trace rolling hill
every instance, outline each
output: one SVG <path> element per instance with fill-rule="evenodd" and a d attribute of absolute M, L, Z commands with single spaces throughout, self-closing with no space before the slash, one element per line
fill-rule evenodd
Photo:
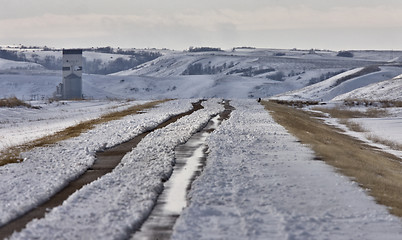
<path fill-rule="evenodd" d="M 264 49 L 241 48 L 228 51 L 200 52 L 182 52 L 166 50 L 151 50 L 160 52 L 160 56 L 155 59 L 136 66 L 129 69 L 108 74 L 84 74 L 83 81 L 83 92 L 86 97 L 92 99 L 104 99 L 108 98 L 119 99 L 200 98 L 218 97 L 227 98 L 270 98 L 289 100 L 318 100 L 327 101 L 370 84 L 385 81 L 402 74 L 402 69 L 399 65 L 399 56 L 402 52 L 378 51 L 353 51 L 354 57 L 340 57 L 333 51 L 304 50 Z M 15 96 L 26 100 L 35 99 L 44 99 L 52 97 L 57 85 L 61 80 L 61 71 L 48 69 L 58 63 L 39 64 L 50 60 L 59 61 L 61 55 L 60 51 L 36 48 L 32 50 L 9 50 L 22 51 L 25 55 L 25 61 L 15 61 L 0 59 L 0 98 Z M 98 69 L 109 69 L 104 73 L 112 70 L 116 63 L 116 58 L 126 62 L 135 57 L 114 52 L 103 53 L 86 50 L 83 54 L 88 64 L 99 64 Z M 131 50 L 125 50 L 125 53 L 135 52 Z M 38 63 L 32 62 L 34 58 Z"/>

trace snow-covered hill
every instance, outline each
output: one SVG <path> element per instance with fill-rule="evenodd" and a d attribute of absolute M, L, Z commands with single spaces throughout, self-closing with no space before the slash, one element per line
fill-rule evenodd
<path fill-rule="evenodd" d="M 177 52 L 172 54 L 168 54 L 132 69 L 113 74 L 118 76 L 137 75 L 154 76 L 161 77 L 185 75 L 191 75 L 191 67 L 197 64 L 202 69 L 193 69 L 193 72 L 205 75 L 216 74 L 249 76 L 262 78 L 271 76 L 280 71 L 283 72 L 285 78 L 298 75 L 303 79 L 303 74 L 310 71 L 323 70 L 333 71 L 341 69 L 349 69 L 360 66 L 366 66 L 372 64 L 372 59 L 357 59 L 337 57 L 335 52 L 318 52 L 310 53 L 306 51 L 271 49 L 253 49 L 251 50 L 234 51 L 204 52 L 195 53 L 191 52 Z"/>
<path fill-rule="evenodd" d="M 334 100 L 357 99 L 361 99 L 377 101 L 381 100 L 402 101 L 402 74 L 392 79 L 372 84 L 338 96 L 334 98 Z"/>
<path fill-rule="evenodd" d="M 83 91 L 86 98 L 103 99 L 108 98 L 127 99 L 186 98 L 212 97 L 235 98 L 265 98 L 280 94 L 277 98 L 290 100 L 301 99 L 330 100 L 340 95 L 370 84 L 390 79 L 402 73 L 402 68 L 392 64 L 398 61 L 400 52 L 382 51 L 353 51 L 354 57 L 339 57 L 336 52 L 328 51 L 269 49 L 237 49 L 229 51 L 203 52 L 183 52 L 160 50 L 161 56 L 131 69 L 107 75 L 86 74 L 83 78 Z M 57 85 L 61 82 L 61 71 L 45 69 L 42 65 L 30 62 L 20 62 L 0 59 L 0 98 L 15 96 L 26 100 L 52 97 Z M 123 54 L 105 53 L 90 51 L 84 51 L 83 55 L 87 63 L 87 67 L 99 69 L 104 69 L 108 66 L 116 64 L 116 58 L 125 61 L 131 61 L 132 57 Z M 60 51 L 45 49 L 26 49 L 20 50 L 27 60 L 40 62 L 53 61 L 47 64 L 55 66 L 62 56 Z M 380 71 L 373 71 L 345 80 L 346 77 L 374 65 L 380 65 Z"/>
<path fill-rule="evenodd" d="M 28 70 L 39 69 L 43 69 L 43 66 L 39 64 L 27 62 L 21 62 L 4 59 L 0 58 L 0 72 L 11 70 L 17 71 L 18 70 L 25 70 L 30 69 Z"/>
<path fill-rule="evenodd" d="M 341 98 L 358 98 L 359 95 L 362 98 L 371 98 L 375 95 L 380 96 L 378 91 L 374 92 L 375 88 L 359 89 L 374 83 L 379 83 L 380 89 L 384 85 L 383 81 L 388 80 L 402 74 L 402 68 L 399 66 L 382 66 L 375 69 L 376 67 L 371 66 L 364 68 L 357 68 L 335 76 L 326 80 L 304 88 L 274 96 L 273 99 L 286 100 L 311 100 L 320 101 L 339 100 L 339 95 L 344 96 Z M 383 90 L 380 94 L 383 94 L 391 89 L 391 95 L 385 96 L 381 96 L 389 99 L 400 98 L 400 91 L 393 92 L 392 89 L 401 87 L 401 81 L 395 81 L 394 79 L 392 86 L 388 84 L 388 88 Z M 353 92 L 353 94 L 349 95 L 348 93 Z"/>

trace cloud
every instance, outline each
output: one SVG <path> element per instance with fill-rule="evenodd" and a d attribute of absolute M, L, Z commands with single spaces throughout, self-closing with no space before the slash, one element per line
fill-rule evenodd
<path fill-rule="evenodd" d="M 234 25 L 239 30 L 268 30 L 291 29 L 310 29 L 333 28 L 351 28 L 394 27 L 398 27 L 402 26 L 402 21 L 398 18 L 402 13 L 402 9 L 396 8 L 379 7 L 371 8 L 360 7 L 350 8 L 333 8 L 325 10 L 319 10 L 301 6 L 297 8 L 277 7 L 269 7 L 253 10 L 243 10 L 225 9 L 200 13 L 180 14 L 177 18 L 182 22 L 197 27 L 205 28 L 211 30 L 218 25 L 224 23 L 229 23 Z"/>
<path fill-rule="evenodd" d="M 47 30 L 56 32 L 63 35 L 67 32 L 75 34 L 84 34 L 87 32 L 100 32 L 105 30 L 122 29 L 126 29 L 132 26 L 141 28 L 143 27 L 154 28 L 164 27 L 173 28 L 181 26 L 191 27 L 203 30 L 214 31 L 226 30 L 221 26 L 229 26 L 239 31 L 246 30 L 302 29 L 317 28 L 352 28 L 361 27 L 366 28 L 387 26 L 385 27 L 398 27 L 402 26 L 402 22 L 399 18 L 402 14 L 402 9 L 396 8 L 381 7 L 369 8 L 362 7 L 348 8 L 333 8 L 325 10 L 319 10 L 301 6 L 296 8 L 280 7 L 273 6 L 252 10 L 230 9 L 206 10 L 202 11 L 190 10 L 181 12 L 177 14 L 171 14 L 167 12 L 154 11 L 150 10 L 145 14 L 138 15 L 102 14 L 90 14 L 68 15 L 44 14 L 44 15 L 27 18 L 8 19 L 0 20 L 0 31 L 10 34 L 18 34 L 18 32 L 27 32 L 42 34 Z"/>
<path fill-rule="evenodd" d="M 302 32 L 321 33 L 349 29 L 381 29 L 402 27 L 402 22 L 399 18 L 402 14 L 402 8 L 394 8 L 390 6 L 348 7 L 315 8 L 300 4 L 292 6 L 266 4 L 265 6 L 257 8 L 236 8 L 224 7 L 213 9 L 204 8 L 200 11 L 193 8 L 182 8 L 172 12 L 161 9 L 151 9 L 135 14 L 105 14 L 101 13 L 79 14 L 45 14 L 22 18 L 10 18 L 0 20 L 0 41 L 5 42 L 11 39 L 20 42 L 44 41 L 51 46 L 72 41 L 78 44 L 83 42 L 93 44 L 118 46 L 123 43 L 132 46 L 153 46 L 168 47 L 187 46 L 199 44 L 218 45 L 252 44 L 256 42 L 262 42 L 274 32 Z M 265 39 L 259 41 L 258 36 Z"/>

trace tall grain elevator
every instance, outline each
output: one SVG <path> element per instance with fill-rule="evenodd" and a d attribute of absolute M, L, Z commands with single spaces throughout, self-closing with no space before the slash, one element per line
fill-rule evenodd
<path fill-rule="evenodd" d="M 82 49 L 63 49 L 62 72 L 63 79 L 62 84 L 59 89 L 62 94 L 62 99 L 70 100 L 75 99 L 82 99 L 83 94 L 82 93 L 82 61 L 83 63 L 82 54 Z"/>

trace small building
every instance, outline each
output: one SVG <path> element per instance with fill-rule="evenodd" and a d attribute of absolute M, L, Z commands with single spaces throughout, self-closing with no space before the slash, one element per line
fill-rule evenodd
<path fill-rule="evenodd" d="M 81 99 L 83 95 L 82 90 L 82 65 L 83 61 L 82 56 L 82 49 L 63 49 L 62 72 L 63 79 L 61 84 L 57 90 L 61 93 L 62 97 L 61 98 L 66 100 Z"/>

